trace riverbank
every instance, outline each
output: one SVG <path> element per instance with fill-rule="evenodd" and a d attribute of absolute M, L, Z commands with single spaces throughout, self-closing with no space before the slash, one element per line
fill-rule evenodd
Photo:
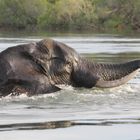
<path fill-rule="evenodd" d="M 96 35 L 103 36 L 105 35 L 106 36 L 110 35 L 115 36 L 122 36 L 135 37 L 139 38 L 140 37 L 140 33 L 138 32 L 130 31 L 132 32 L 121 32 L 105 31 L 100 31 L 84 30 L 79 30 L 81 31 L 73 30 L 46 30 L 34 29 L 34 27 L 31 31 L 31 28 L 22 30 L 10 28 L 0 28 L 0 37 L 20 37 L 18 36 L 22 37 L 26 37 L 29 36 L 38 37 L 38 36 L 43 38 L 46 37 L 64 36 L 76 37 L 81 36 L 92 36 Z"/>
<path fill-rule="evenodd" d="M 140 20 L 139 15 L 140 11 L 139 9 L 140 5 L 140 1 L 138 0 L 133 1 L 131 0 L 85 0 L 31 0 L 24 0 L 24 2 L 15 0 L 5 0 L 0 2 L 0 27 L 5 30 L 11 30 L 11 29 L 20 31 L 25 30 L 33 32 L 33 31 L 42 32 L 40 31 L 49 32 L 85 32 L 85 31 L 97 33 L 126 34 L 136 33 L 140 33 Z"/>

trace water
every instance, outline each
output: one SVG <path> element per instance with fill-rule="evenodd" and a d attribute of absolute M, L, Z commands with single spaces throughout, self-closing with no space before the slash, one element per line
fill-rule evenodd
<path fill-rule="evenodd" d="M 82 88 L 78 89 L 68 86 L 64 86 L 62 90 L 58 92 L 47 95 L 41 95 L 37 97 L 27 97 L 23 95 L 16 97 L 7 97 L 0 99 L 0 139 L 3 140 L 26 140 L 50 139 L 53 140 L 72 140 L 70 139 L 83 140 L 87 139 L 90 140 L 99 140 L 103 139 L 112 140 L 140 140 L 140 92 L 140 73 L 136 77 L 123 86 L 109 89 L 97 89 L 99 88 L 86 89 Z M 68 36 L 62 37 L 51 37 L 54 39 L 65 43 L 77 50 L 82 55 L 93 61 L 106 63 L 107 62 L 114 63 L 136 59 L 140 58 L 140 38 L 135 38 L 125 37 L 106 35 L 98 35 L 94 36 L 80 36 L 72 37 Z M 8 47 L 13 46 L 19 44 L 31 42 L 40 40 L 42 37 L 27 37 L 23 38 L 0 38 L 0 52 Z"/>

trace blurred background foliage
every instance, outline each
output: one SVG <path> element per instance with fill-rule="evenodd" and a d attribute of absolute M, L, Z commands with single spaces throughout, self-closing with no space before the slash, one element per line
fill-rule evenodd
<path fill-rule="evenodd" d="M 140 0 L 0 0 L 0 28 L 9 28 L 21 30 L 23 29 L 52 30 L 64 30 L 66 31 L 71 30 L 82 31 L 87 30 L 99 32 L 130 32 L 132 31 L 136 32 L 140 32 Z"/>

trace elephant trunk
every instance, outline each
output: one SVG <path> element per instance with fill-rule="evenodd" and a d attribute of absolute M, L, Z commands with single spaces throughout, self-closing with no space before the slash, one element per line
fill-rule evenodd
<path fill-rule="evenodd" d="M 125 83 L 133 77 L 136 73 L 140 67 L 140 60 L 136 60 L 124 63 L 116 64 L 108 64 L 94 63 L 84 59 L 80 59 L 80 60 L 77 67 L 74 70 L 72 76 L 73 86 L 80 87 L 85 87 L 90 88 L 95 86 L 98 87 L 115 87 L 121 85 Z"/>

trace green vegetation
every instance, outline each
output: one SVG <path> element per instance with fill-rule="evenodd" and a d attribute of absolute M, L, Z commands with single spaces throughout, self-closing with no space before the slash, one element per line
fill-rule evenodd
<path fill-rule="evenodd" d="M 82 31 L 89 30 L 99 32 L 135 32 L 140 32 L 140 17 L 139 19 L 140 11 L 140 0 L 0 0 L 0 28 L 24 29 L 53 30 L 64 30 L 66 31 L 71 30 Z"/>

